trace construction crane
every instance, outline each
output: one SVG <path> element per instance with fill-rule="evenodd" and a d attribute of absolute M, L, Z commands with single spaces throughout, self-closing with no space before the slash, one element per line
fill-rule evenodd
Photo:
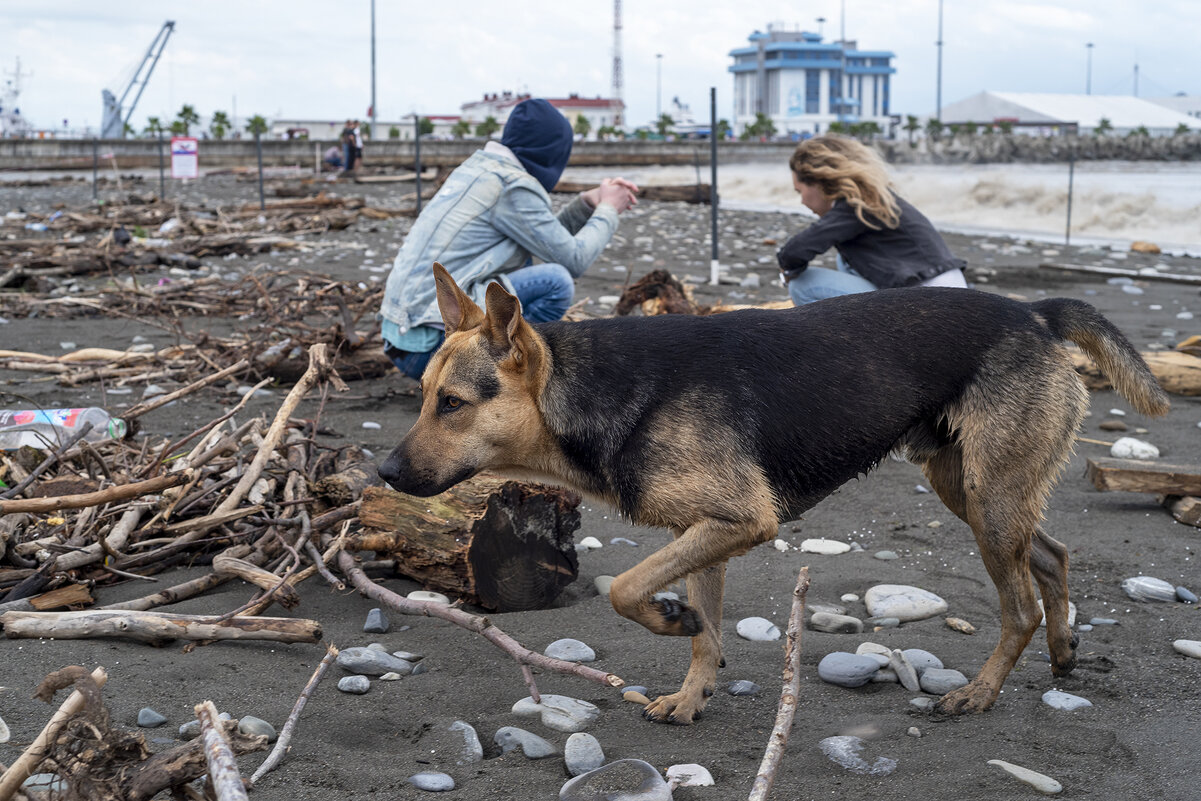
<path fill-rule="evenodd" d="M 108 139 L 124 138 L 126 129 L 139 99 L 174 28 L 175 21 L 167 21 L 163 25 L 118 100 L 114 93 L 107 88 L 102 90 L 103 106 L 103 119 L 100 137 Z M 137 93 L 124 111 L 126 99 L 136 85 Z"/>

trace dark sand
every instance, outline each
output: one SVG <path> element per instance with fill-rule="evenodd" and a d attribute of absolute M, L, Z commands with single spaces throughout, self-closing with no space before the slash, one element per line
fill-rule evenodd
<path fill-rule="evenodd" d="M 539 689 L 591 701 L 603 711 L 591 729 L 610 759 L 641 758 L 661 769 L 693 761 L 709 768 L 717 787 L 676 789 L 676 800 L 746 798 L 776 715 L 783 655 L 781 643 L 748 643 L 733 632 L 738 619 L 757 614 L 785 627 L 798 569 L 811 565 L 810 601 L 830 603 L 879 583 L 915 584 L 943 596 L 954 614 L 979 627 L 974 637 L 953 632 L 938 617 L 869 635 L 803 634 L 800 707 L 772 799 L 893 798 L 925 801 L 1037 797 L 1035 792 L 985 762 L 999 758 L 1051 775 L 1073 799 L 1199 798 L 1197 732 L 1201 730 L 1201 663 L 1175 653 L 1174 638 L 1201 639 L 1196 606 L 1131 602 L 1118 586 L 1127 577 L 1145 573 L 1201 591 L 1197 554 L 1201 531 L 1177 524 L 1150 496 L 1097 493 L 1084 478 L 1085 457 L 1108 455 L 1104 446 L 1081 443 L 1048 507 L 1047 530 L 1071 549 L 1070 589 L 1082 623 L 1096 616 L 1118 618 L 1119 625 L 1081 633 L 1080 666 L 1066 679 L 1053 679 L 1037 634 L 991 712 L 949 720 L 916 713 L 907 701 L 915 695 L 892 683 L 847 690 L 816 679 L 820 657 L 870 639 L 892 647 L 926 649 L 971 677 L 999 638 L 998 602 L 968 529 L 935 499 L 914 489 L 925 481 L 916 467 L 888 460 L 870 476 L 850 483 L 779 534 L 792 545 L 812 536 L 859 542 L 866 551 L 825 557 L 762 547 L 729 564 L 724 629 L 727 664 L 703 720 L 687 728 L 650 724 L 617 691 L 554 673 L 539 676 Z M 338 693 L 335 668 L 308 705 L 288 759 L 253 791 L 257 799 L 423 798 L 405 779 L 422 770 L 447 771 L 459 784 L 449 799 L 554 799 L 567 777 L 561 757 L 532 762 L 517 752 L 497 757 L 491 738 L 500 726 L 522 726 L 562 746 L 567 736 L 509 711 L 527 693 L 516 664 L 482 638 L 435 619 L 392 616 L 394 631 L 372 636 L 360 630 L 372 604 L 352 591 L 337 593 L 311 578 L 295 615 L 319 619 L 330 642 L 345 647 L 373 642 L 425 654 L 430 672 L 396 682 L 375 682 L 364 697 Z M 0 748 L 0 762 L 11 763 L 53 711 L 29 696 L 43 674 L 68 664 L 104 665 L 112 676 L 104 692 L 116 721 L 132 727 L 139 707 L 152 705 L 170 721 L 147 736 L 168 739 L 205 698 L 235 716 L 253 714 L 281 727 L 299 691 L 324 653 L 322 646 L 220 643 L 183 654 L 179 645 L 159 649 L 119 640 L 0 642 L 0 711 L 14 737 Z M 608 510 L 586 503 L 577 540 L 591 534 L 606 546 L 580 556 L 580 577 L 554 610 L 491 615 L 497 625 L 535 651 L 562 637 L 577 637 L 597 650 L 596 666 L 659 693 L 675 691 L 687 668 L 688 643 L 655 636 L 615 614 L 593 587 L 594 576 L 620 573 L 669 539 L 667 531 L 628 526 Z M 997 270 L 982 290 L 1028 297 L 1070 296 L 1093 302 L 1142 349 L 1153 343 L 1171 345 L 1198 329 L 1176 313 L 1201 310 L 1197 287 L 1141 281 L 1138 297 L 1098 279 L 1037 270 L 1045 260 L 1127 267 L 1168 264 L 1172 272 L 1201 273 L 1196 261 L 1137 256 L 1115 261 L 1107 251 L 1032 244 L 1014 249 L 1011 239 L 947 235 L 952 248 L 975 266 Z M 577 298 L 619 295 L 622 285 L 657 266 L 701 278 L 708 271 L 708 208 L 646 203 L 623 219 L 619 238 L 579 283 Z M 413 384 L 396 375 L 358 383 L 324 410 L 331 427 L 382 457 L 416 419 L 419 401 L 395 392 Z M 319 240 L 346 247 L 216 262 L 221 271 L 265 267 L 310 269 L 351 281 L 386 275 L 358 269 L 371 249 L 373 265 L 389 264 L 408 222 L 362 223 Z M 793 215 L 723 212 L 723 261 L 760 273 L 762 289 L 696 287 L 698 298 L 752 302 L 783 299 L 765 238 L 788 233 L 803 222 Z M 0 327 L 5 347 L 59 354 L 61 342 L 122 348 L 137 334 L 167 345 L 162 330 L 124 319 L 11 319 Z M 1166 419 L 1123 418 L 1173 462 L 1195 462 L 1201 440 L 1201 402 L 1176 396 Z M 235 396 L 217 388 L 145 418 L 146 430 L 179 435 L 214 417 Z M 866 758 L 893 757 L 898 768 L 886 777 L 856 776 L 828 760 L 817 748 L 822 737 L 849 733 L 867 738 Z M 0 389 L 23 394 L 46 406 L 132 403 L 141 395 L 102 397 L 97 386 L 69 390 L 8 372 Z M 458 718 L 475 726 L 490 758 L 467 768 L 456 767 L 441 730 Z M 88 201 L 91 188 L 7 189 L 0 211 Z M 246 602 L 254 588 L 237 583 L 175 607 L 182 613 L 220 613 Z M 254 187 L 225 178 L 200 181 L 185 191 L 190 198 L 250 199 Z M 1097 392 L 1082 435 L 1111 441 L 1118 436 L 1097 427 L 1112 408 L 1131 409 L 1113 392 Z M 1074 713 L 1054 712 L 1039 699 L 1049 688 L 1082 695 L 1095 707 Z M 139 596 L 162 586 L 133 581 L 100 591 L 101 604 Z M 763 687 L 757 697 L 731 697 L 723 688 L 734 679 L 750 679 Z M 408 580 L 388 577 L 384 584 L 400 593 L 419 588 Z M 163 574 L 164 585 L 200 574 L 199 568 Z M 236 321 L 186 320 L 191 332 Z M 287 388 L 253 409 L 271 415 Z M 369 188 L 385 201 L 410 187 Z M 871 558 L 881 548 L 901 554 L 894 562 Z M 263 755 L 239 760 L 248 777 Z M 312 416 L 314 400 L 303 403 L 297 416 Z M 639 545 L 609 544 L 618 535 Z M 867 616 L 859 601 L 847 613 Z"/>

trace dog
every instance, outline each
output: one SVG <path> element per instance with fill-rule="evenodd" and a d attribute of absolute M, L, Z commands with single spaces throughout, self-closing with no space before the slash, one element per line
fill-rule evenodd
<path fill-rule="evenodd" d="M 920 467 L 945 506 L 970 526 L 1001 602 L 1001 640 L 971 683 L 941 697 L 936 710 L 953 715 L 987 710 L 1042 619 L 1031 577 L 1044 600 L 1052 673 L 1062 677 L 1075 667 L 1077 638 L 1068 625 L 1067 549 L 1039 528 L 1050 491 L 1069 458 L 1089 400 L 1062 342 L 1071 340 L 1093 359 L 1140 413 L 1166 414 L 1169 401 L 1127 339 L 1089 304 L 1071 299 L 1050 299 L 1028 304 L 969 289 L 917 287 L 848 295 L 788 310 L 745 310 L 709 316 L 674 315 L 531 324 L 522 318 L 519 301 L 496 282 L 488 286 L 482 311 L 436 262 L 433 268 L 446 339 L 425 370 L 420 418 L 379 468 L 380 477 L 401 493 L 435 495 L 483 470 L 562 485 L 611 504 L 635 524 L 671 528 L 674 540 L 613 580 L 610 597 L 614 610 L 657 634 L 692 637 L 691 664 L 680 691 L 651 700 L 642 715 L 655 721 L 689 725 L 705 707 L 720 668 L 723 584 L 727 560 L 775 538 L 779 528 L 896 450 Z M 686 579 L 687 603 L 652 596 L 678 579 Z"/>

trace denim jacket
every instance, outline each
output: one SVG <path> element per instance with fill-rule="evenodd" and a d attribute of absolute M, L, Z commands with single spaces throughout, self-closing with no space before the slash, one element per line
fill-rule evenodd
<path fill-rule="evenodd" d="M 548 192 L 518 164 L 498 154 L 479 150 L 457 167 L 414 223 L 399 252 L 387 280 L 381 314 L 385 342 L 403 350 L 420 351 L 436 347 L 437 330 L 428 326 L 442 324 L 431 269 L 435 260 L 441 263 L 464 291 L 483 308 L 486 286 L 493 279 L 513 291 L 504 274 L 522 267 L 531 257 L 564 266 L 574 277 L 579 277 L 604 249 L 618 226 L 617 211 L 610 204 L 601 204 L 593 211 L 579 196 L 557 215 L 552 214 Z"/>

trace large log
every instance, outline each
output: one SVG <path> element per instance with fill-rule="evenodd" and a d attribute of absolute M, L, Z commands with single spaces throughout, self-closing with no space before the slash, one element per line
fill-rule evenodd
<path fill-rule="evenodd" d="M 1153 375 L 1162 388 L 1169 393 L 1185 396 L 1201 396 L 1201 358 L 1182 351 L 1148 351 L 1140 354 L 1147 363 Z M 1076 370 L 1088 388 L 1095 390 L 1112 388 L 1112 383 L 1085 354 L 1072 350 L 1071 355 Z"/>
<path fill-rule="evenodd" d="M 645 185 L 639 188 L 638 197 L 645 200 L 683 202 L 697 204 L 709 204 L 711 196 L 710 185 L 705 183 L 678 185 Z M 556 193 L 576 194 L 594 188 L 596 184 L 579 182 L 560 181 L 552 191 Z"/>
<path fill-rule="evenodd" d="M 419 498 L 376 486 L 365 489 L 359 518 L 365 529 L 348 544 L 347 550 L 372 550 L 396 559 L 397 571 L 428 587 L 498 612 L 546 608 L 579 573 L 572 535 L 580 524 L 579 497 L 566 489 L 506 480 L 493 476 L 478 476 L 432 498 Z"/>
<path fill-rule="evenodd" d="M 1201 496 L 1201 467 L 1195 466 L 1174 465 L 1136 460 L 1103 457 L 1088 460 L 1088 476 L 1096 488 L 1103 491 L 1127 491 L 1182 496 Z"/>
<path fill-rule="evenodd" d="M 11 611 L 0 615 L 0 624 L 8 638 L 42 638 L 67 639 L 117 637 L 161 645 L 176 639 L 199 640 L 253 639 L 281 642 L 318 642 L 322 635 L 320 625 L 314 620 L 265 617 L 235 617 L 218 622 L 211 616 L 180 615 L 157 612 L 91 610 L 79 612 L 29 612 Z"/>

